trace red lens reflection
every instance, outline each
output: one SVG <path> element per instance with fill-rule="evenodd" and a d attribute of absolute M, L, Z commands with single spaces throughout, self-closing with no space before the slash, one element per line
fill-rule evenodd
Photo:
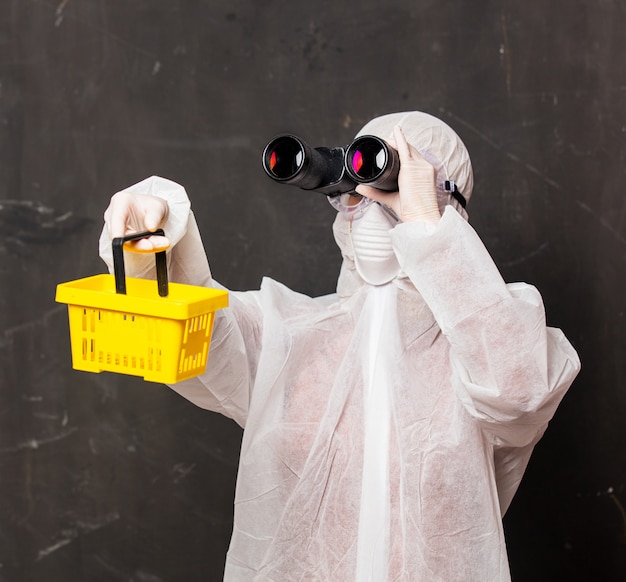
<path fill-rule="evenodd" d="M 358 174 L 363 165 L 363 157 L 362 153 L 358 150 L 357 151 L 356 150 L 352 159 L 352 166 L 355 173 Z"/>

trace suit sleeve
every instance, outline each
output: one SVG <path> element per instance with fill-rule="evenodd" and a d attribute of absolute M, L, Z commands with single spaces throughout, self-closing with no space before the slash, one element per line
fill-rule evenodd
<path fill-rule="evenodd" d="M 495 446 L 523 447 L 533 445 L 540 438 L 557 407 L 579 370 L 580 364 L 577 354 L 560 330 L 546 326 L 544 306 L 540 295 L 534 287 L 522 283 L 506 284 L 477 234 L 457 212 L 448 207 L 437 226 L 420 223 L 406 223 L 396 226 L 392 233 L 395 250 L 404 271 L 427 302 L 449 343 L 452 372 L 451 381 L 458 396 L 470 413 L 492 437 Z"/>
<path fill-rule="evenodd" d="M 203 376 L 186 380 L 170 387 L 178 393 L 200 407 L 220 413 L 234 420 L 241 426 L 245 425 L 252 386 L 261 345 L 262 315 L 255 292 L 229 292 L 229 308 L 216 311 L 214 326 L 206 372 Z M 168 202 L 169 210 L 167 221 L 163 228 L 173 245 L 167 252 L 168 273 L 171 281 L 194 285 L 222 288 L 212 277 L 202 240 L 185 189 L 177 183 L 158 177 L 151 177 L 126 189 L 133 192 L 161 197 Z M 154 259 L 153 254 L 125 253 L 126 276 L 155 278 Z M 106 223 L 100 238 L 100 254 L 112 273 L 113 269 L 111 243 Z"/>

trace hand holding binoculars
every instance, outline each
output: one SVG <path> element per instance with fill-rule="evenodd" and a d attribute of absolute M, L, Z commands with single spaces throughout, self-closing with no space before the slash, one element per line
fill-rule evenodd
<path fill-rule="evenodd" d="M 281 134 L 268 143 L 263 152 L 263 167 L 268 176 L 279 183 L 294 185 L 306 190 L 313 190 L 332 197 L 351 192 L 361 183 L 383 190 L 392 192 L 398 190 L 398 175 L 400 167 L 398 152 L 383 140 L 377 137 L 367 135 L 356 138 L 347 148 L 339 147 L 332 148 L 324 147 L 312 148 L 301 139 L 291 134 Z"/>

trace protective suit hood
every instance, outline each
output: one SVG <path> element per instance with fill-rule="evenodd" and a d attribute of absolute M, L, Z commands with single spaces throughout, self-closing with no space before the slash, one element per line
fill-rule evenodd
<path fill-rule="evenodd" d="M 446 180 L 453 181 L 464 198 L 469 202 L 473 187 L 473 174 L 469 153 L 458 135 L 445 123 L 439 119 L 426 113 L 415 111 L 388 114 L 376 118 L 367 123 L 358 133 L 356 137 L 363 135 L 374 135 L 388 141 L 393 141 L 393 129 L 397 124 L 401 127 L 406 138 L 436 170 L 436 184 L 439 207 L 442 214 L 446 206 L 451 206 L 467 220 L 467 211 L 443 188 Z M 333 225 L 335 239 L 342 253 L 343 262 L 337 288 L 339 296 L 346 297 L 351 295 L 366 282 L 356 268 L 354 250 L 350 234 L 350 219 L 339 212 Z M 400 269 L 390 280 L 400 280 L 406 278 Z"/>

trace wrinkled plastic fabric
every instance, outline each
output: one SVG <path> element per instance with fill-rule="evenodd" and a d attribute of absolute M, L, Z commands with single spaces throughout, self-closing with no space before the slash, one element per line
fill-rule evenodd
<path fill-rule="evenodd" d="M 346 247 L 337 294 L 315 299 L 298 293 L 267 277 L 257 291 L 230 292 L 230 307 L 217 313 L 206 374 L 171 387 L 198 406 L 227 415 L 244 428 L 236 493 L 233 534 L 226 565 L 226 581 L 507 581 L 510 577 L 501 519 L 514 495 L 533 450 L 580 366 L 577 355 L 560 330 L 546 327 L 543 304 L 537 289 L 522 283 L 506 285 L 476 233 L 454 208 L 447 207 L 438 226 L 410 222 L 394 227 L 391 237 L 404 274 L 387 285 L 373 287 L 360 281 Z M 183 188 L 156 176 L 132 188 L 168 199 L 171 210 L 165 229 L 175 244 L 167 256 L 172 281 L 214 286 L 200 236 Z M 137 256 L 128 275 L 143 276 L 150 272 L 151 257 Z M 347 228 L 340 213 L 333 225 L 340 247 Z M 110 266 L 110 242 L 104 229 L 100 253 Z"/>

